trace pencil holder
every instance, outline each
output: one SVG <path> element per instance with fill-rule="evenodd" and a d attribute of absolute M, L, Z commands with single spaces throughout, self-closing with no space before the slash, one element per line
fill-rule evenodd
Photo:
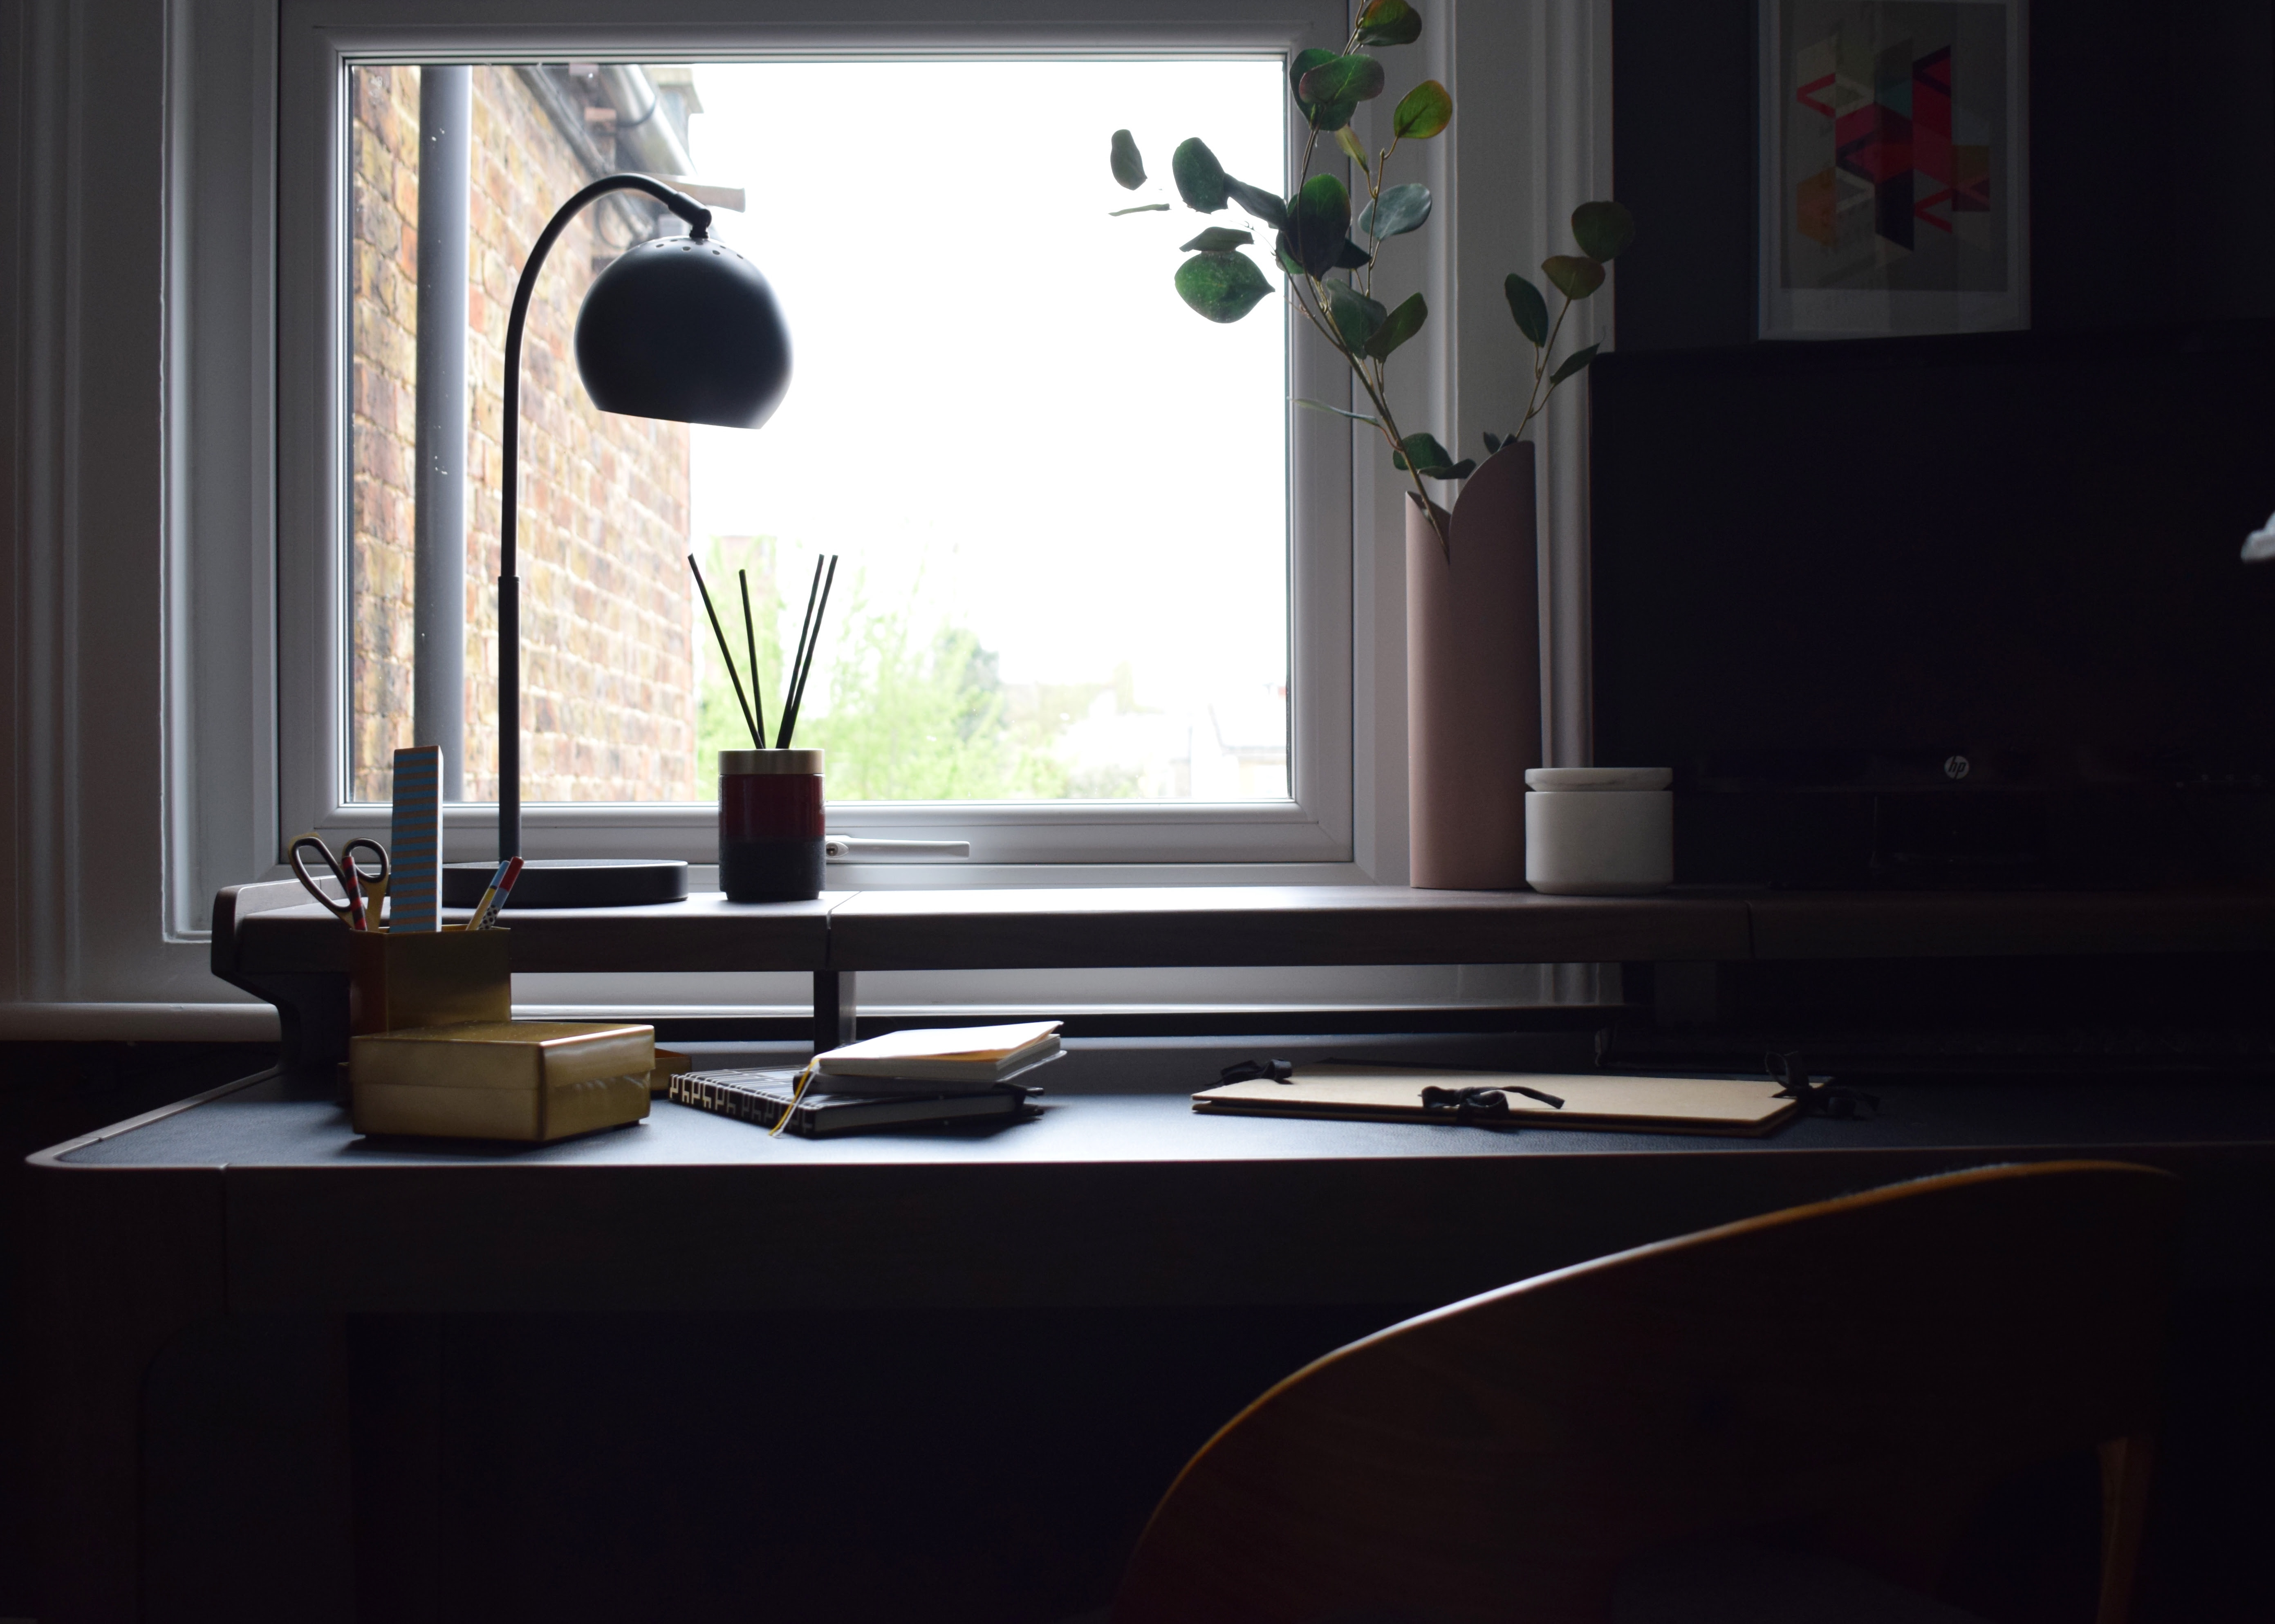
<path fill-rule="evenodd" d="M 823 751 L 817 749 L 727 750 L 720 752 L 719 860 L 722 888 L 731 902 L 812 900 L 821 893 L 824 868 Z"/>
<path fill-rule="evenodd" d="M 451 924 L 439 931 L 396 933 L 383 929 L 346 932 L 350 945 L 349 1013 L 351 1036 L 468 1022 L 504 1022 L 511 1019 L 509 931 L 496 928 L 471 932 Z"/>

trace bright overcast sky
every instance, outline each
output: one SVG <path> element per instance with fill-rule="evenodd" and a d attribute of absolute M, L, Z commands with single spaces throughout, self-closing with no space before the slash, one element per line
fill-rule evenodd
<path fill-rule="evenodd" d="M 791 584 L 817 549 L 843 553 L 839 587 L 865 565 L 873 601 L 921 590 L 918 620 L 961 622 L 1000 654 L 1005 681 L 1107 681 L 1122 660 L 1137 667 L 1142 702 L 1169 705 L 1285 676 L 1285 345 L 1281 301 L 1275 294 L 1240 324 L 1217 327 L 1190 312 L 1172 287 L 1179 245 L 1206 223 L 1250 224 L 1235 208 L 1204 221 L 1185 209 L 1108 218 L 1130 202 L 1175 200 L 1168 159 L 1178 140 L 1200 134 L 1236 177 L 1281 188 L 1283 92 L 1276 60 L 1235 62 L 870 63 L 699 66 L 692 142 L 700 180 L 747 188 L 751 212 L 720 214 L 717 232 L 754 260 L 774 284 L 793 335 L 795 377 L 783 405 L 760 431 L 694 428 L 693 513 L 696 534 L 775 534 Z M 1122 193 L 1107 171 L 1109 134 L 1123 125 L 1135 132 L 1152 178 L 1141 193 Z"/>

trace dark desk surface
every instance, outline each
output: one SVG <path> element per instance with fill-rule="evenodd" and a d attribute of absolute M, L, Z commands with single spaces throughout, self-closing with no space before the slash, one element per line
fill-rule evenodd
<path fill-rule="evenodd" d="M 1187 1099 L 1226 1062 L 1254 1054 L 1392 1053 L 1489 1064 L 1492 1039 L 1455 1038 L 1371 1046 L 1364 1040 L 1268 1039 L 1221 1046 L 1151 1039 L 1076 1039 L 1037 1121 L 989 1129 L 773 1140 L 747 1124 L 658 1101 L 646 1123 L 546 1147 L 359 1138 L 329 1099 L 297 1098 L 270 1077 L 35 1157 L 54 1174 L 169 1172 L 222 1184 L 231 1306 L 367 1308 L 975 1302 L 1407 1301 L 1450 1298 L 1605 1251 L 1849 1189 L 2007 1156 L 2110 1156 L 2188 1166 L 2217 1185 L 2222 1169 L 2275 1161 L 2275 1091 L 2241 1082 L 1876 1084 L 1883 1107 L 1876 1120 L 1799 1120 L 1764 1140 L 1198 1115 Z M 714 1046 L 705 1063 L 786 1062 L 792 1055 Z M 2235 1245 L 2206 1233 L 2205 1268 L 2242 1268 Z"/>
<path fill-rule="evenodd" d="M 1493 1158 L 1722 1156 L 2051 1146 L 2112 1149 L 2145 1144 L 2275 1146 L 2275 1086 L 2200 1081 L 1956 1082 L 1869 1084 L 1882 1107 L 1869 1120 L 1797 1119 L 1765 1138 L 1477 1127 L 1201 1114 L 1190 1109 L 1190 1093 L 1214 1082 L 1218 1068 L 1259 1053 L 1373 1052 L 1366 1042 L 1279 1038 L 1198 1048 L 1189 1039 L 1070 1039 L 1069 1058 L 1050 1069 L 1039 1119 L 991 1129 L 882 1131 L 829 1139 L 773 1138 L 741 1122 L 658 1100 L 647 1122 L 547 1145 L 358 1137 L 329 1099 L 297 1097 L 276 1076 L 254 1079 L 197 1105 L 117 1127 L 41 1155 L 58 1166 L 231 1170 L 247 1168 L 833 1167 L 1062 1166 Z M 692 1044 L 703 1065 L 795 1065 L 804 1047 Z M 1411 1055 L 1419 1045 L 1403 1038 L 1396 1052 Z"/>

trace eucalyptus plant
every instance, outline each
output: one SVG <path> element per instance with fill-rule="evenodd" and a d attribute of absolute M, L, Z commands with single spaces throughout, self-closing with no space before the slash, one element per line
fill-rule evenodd
<path fill-rule="evenodd" d="M 1382 64 L 1364 48 L 1410 44 L 1421 35 L 1421 16 L 1407 0 L 1372 0 L 1361 12 L 1342 52 L 1304 49 L 1289 64 L 1290 91 L 1310 129 L 1296 192 L 1287 198 L 1231 177 L 1200 138 L 1186 139 L 1172 153 L 1171 173 L 1178 196 L 1190 209 L 1208 215 L 1234 204 L 1275 234 L 1273 256 L 1296 309 L 1344 360 L 1373 410 L 1363 413 L 1307 399 L 1297 404 L 1365 423 L 1383 434 L 1394 467 L 1408 475 L 1442 545 L 1448 540 L 1422 480 L 1459 480 L 1475 471 L 1475 460 L 1455 458 L 1431 433 L 1403 433 L 1387 400 L 1384 366 L 1393 353 L 1423 329 L 1429 312 L 1418 291 L 1392 307 L 1373 296 L 1376 261 L 1386 241 L 1417 230 L 1431 217 L 1433 194 L 1418 181 L 1386 185 L 1388 166 L 1403 142 L 1430 140 L 1446 130 L 1453 116 L 1453 100 L 1442 83 L 1425 79 L 1403 94 L 1390 114 L 1388 146 L 1370 153 L 1349 127 L 1360 104 L 1383 95 L 1388 79 Z M 1571 218 L 1578 254 L 1551 256 L 1541 269 L 1563 300 L 1552 325 L 1544 295 L 1531 281 L 1512 272 L 1505 287 L 1519 330 L 1533 347 L 1532 381 L 1523 417 L 1510 435 L 1485 435 L 1487 455 L 1519 439 L 1554 389 L 1588 366 L 1598 346 L 1573 351 L 1552 369 L 1548 363 L 1568 308 L 1602 286 L 1606 263 L 1633 238 L 1633 220 L 1620 204 L 1584 203 Z M 1243 250 L 1256 240 L 1250 230 L 1212 224 L 1185 243 L 1174 285 L 1190 307 L 1213 322 L 1237 322 L 1273 291 L 1266 275 Z M 1131 132 L 1122 128 L 1111 136 L 1110 172 L 1124 189 L 1138 191 L 1149 178 Z M 1331 138 L 1364 182 L 1364 201 L 1354 221 L 1351 192 L 1334 173 L 1312 174 L 1323 135 Z M 1150 202 L 1112 211 L 1122 215 L 1169 210 L 1168 202 Z"/>

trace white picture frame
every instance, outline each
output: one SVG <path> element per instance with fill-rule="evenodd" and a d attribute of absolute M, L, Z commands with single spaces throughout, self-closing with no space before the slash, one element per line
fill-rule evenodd
<path fill-rule="evenodd" d="M 1833 339 L 2025 329 L 2029 325 L 2027 0 L 1758 0 L 1758 336 L 1765 339 Z"/>

